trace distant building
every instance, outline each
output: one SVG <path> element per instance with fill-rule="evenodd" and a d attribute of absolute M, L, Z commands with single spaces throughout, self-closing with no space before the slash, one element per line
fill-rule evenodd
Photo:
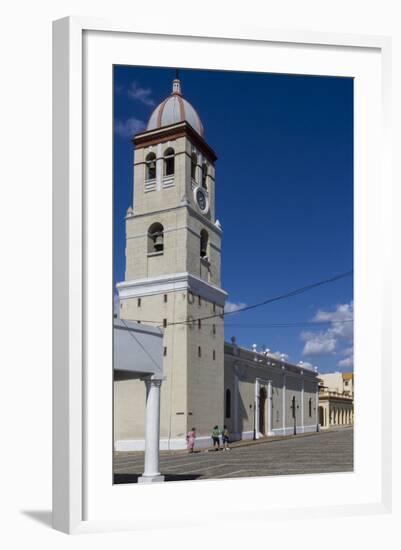
<path fill-rule="evenodd" d="M 352 425 L 354 420 L 353 404 L 354 394 L 354 377 L 353 373 L 345 373 L 335 372 L 319 375 L 320 380 L 319 391 L 319 424 L 323 429 L 338 425 Z"/>

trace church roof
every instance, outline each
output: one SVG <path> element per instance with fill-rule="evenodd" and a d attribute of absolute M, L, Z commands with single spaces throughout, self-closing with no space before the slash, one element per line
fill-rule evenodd
<path fill-rule="evenodd" d="M 181 82 L 177 77 L 173 82 L 173 86 L 172 93 L 162 102 L 154 110 L 149 120 L 147 127 L 147 131 L 153 130 L 181 122 L 187 121 L 198 134 L 203 137 L 204 133 L 204 129 L 202 123 L 198 114 L 194 108 L 183 96 L 181 90 Z"/>

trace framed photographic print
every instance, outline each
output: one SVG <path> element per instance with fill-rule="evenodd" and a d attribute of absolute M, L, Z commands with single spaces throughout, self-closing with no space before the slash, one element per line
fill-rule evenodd
<path fill-rule="evenodd" d="M 391 405 L 382 383 L 391 366 L 386 345 L 384 306 L 389 297 L 384 275 L 389 257 L 383 244 L 389 231 L 385 213 L 391 199 L 387 142 L 390 43 L 386 38 L 326 35 L 313 33 L 224 31 L 213 36 L 189 36 L 180 31 L 153 33 L 138 27 L 83 18 L 69 18 L 54 22 L 54 527 L 70 533 L 102 529 L 164 527 L 235 516 L 239 522 L 317 513 L 323 509 L 331 515 L 386 511 L 390 501 L 389 436 L 383 421 Z M 224 511 L 215 495 L 224 495 Z"/>

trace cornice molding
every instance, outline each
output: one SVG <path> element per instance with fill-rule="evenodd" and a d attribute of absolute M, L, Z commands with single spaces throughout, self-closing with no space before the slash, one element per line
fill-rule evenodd
<path fill-rule="evenodd" d="M 303 369 L 294 364 L 289 367 L 287 366 L 283 371 L 282 366 L 278 361 L 275 365 L 268 365 L 264 360 L 258 361 L 251 357 L 246 357 L 242 355 L 236 355 L 226 352 L 226 348 L 233 347 L 231 343 L 225 341 L 225 352 L 224 350 L 225 359 L 230 359 L 234 368 L 240 363 L 244 363 L 250 367 L 262 369 L 264 372 L 269 371 L 273 374 L 280 375 L 284 374 L 287 378 L 291 377 L 305 380 L 315 384 L 318 384 L 317 375 L 314 371 Z M 237 346 L 237 348 L 242 350 L 249 354 L 254 353 L 250 350 Z M 299 372 L 289 369 L 291 368 L 300 369 Z"/>
<path fill-rule="evenodd" d="M 220 306 L 223 307 L 228 294 L 222 289 L 203 280 L 187 272 L 183 272 L 150 278 L 146 278 L 121 282 L 116 285 L 120 300 L 162 294 L 166 293 L 188 291 Z"/>
<path fill-rule="evenodd" d="M 213 164 L 217 159 L 216 153 L 188 122 L 184 121 L 184 122 L 167 126 L 156 130 L 152 130 L 138 134 L 132 140 L 136 148 L 141 148 L 182 137 L 187 137 L 208 159 Z"/>

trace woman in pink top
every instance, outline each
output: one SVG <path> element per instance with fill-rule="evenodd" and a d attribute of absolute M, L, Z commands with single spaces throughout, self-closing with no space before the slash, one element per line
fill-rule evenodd
<path fill-rule="evenodd" d="M 193 453 L 194 452 L 194 448 L 196 436 L 196 432 L 194 426 L 188 433 L 186 438 L 187 442 L 187 448 L 189 453 Z"/>

